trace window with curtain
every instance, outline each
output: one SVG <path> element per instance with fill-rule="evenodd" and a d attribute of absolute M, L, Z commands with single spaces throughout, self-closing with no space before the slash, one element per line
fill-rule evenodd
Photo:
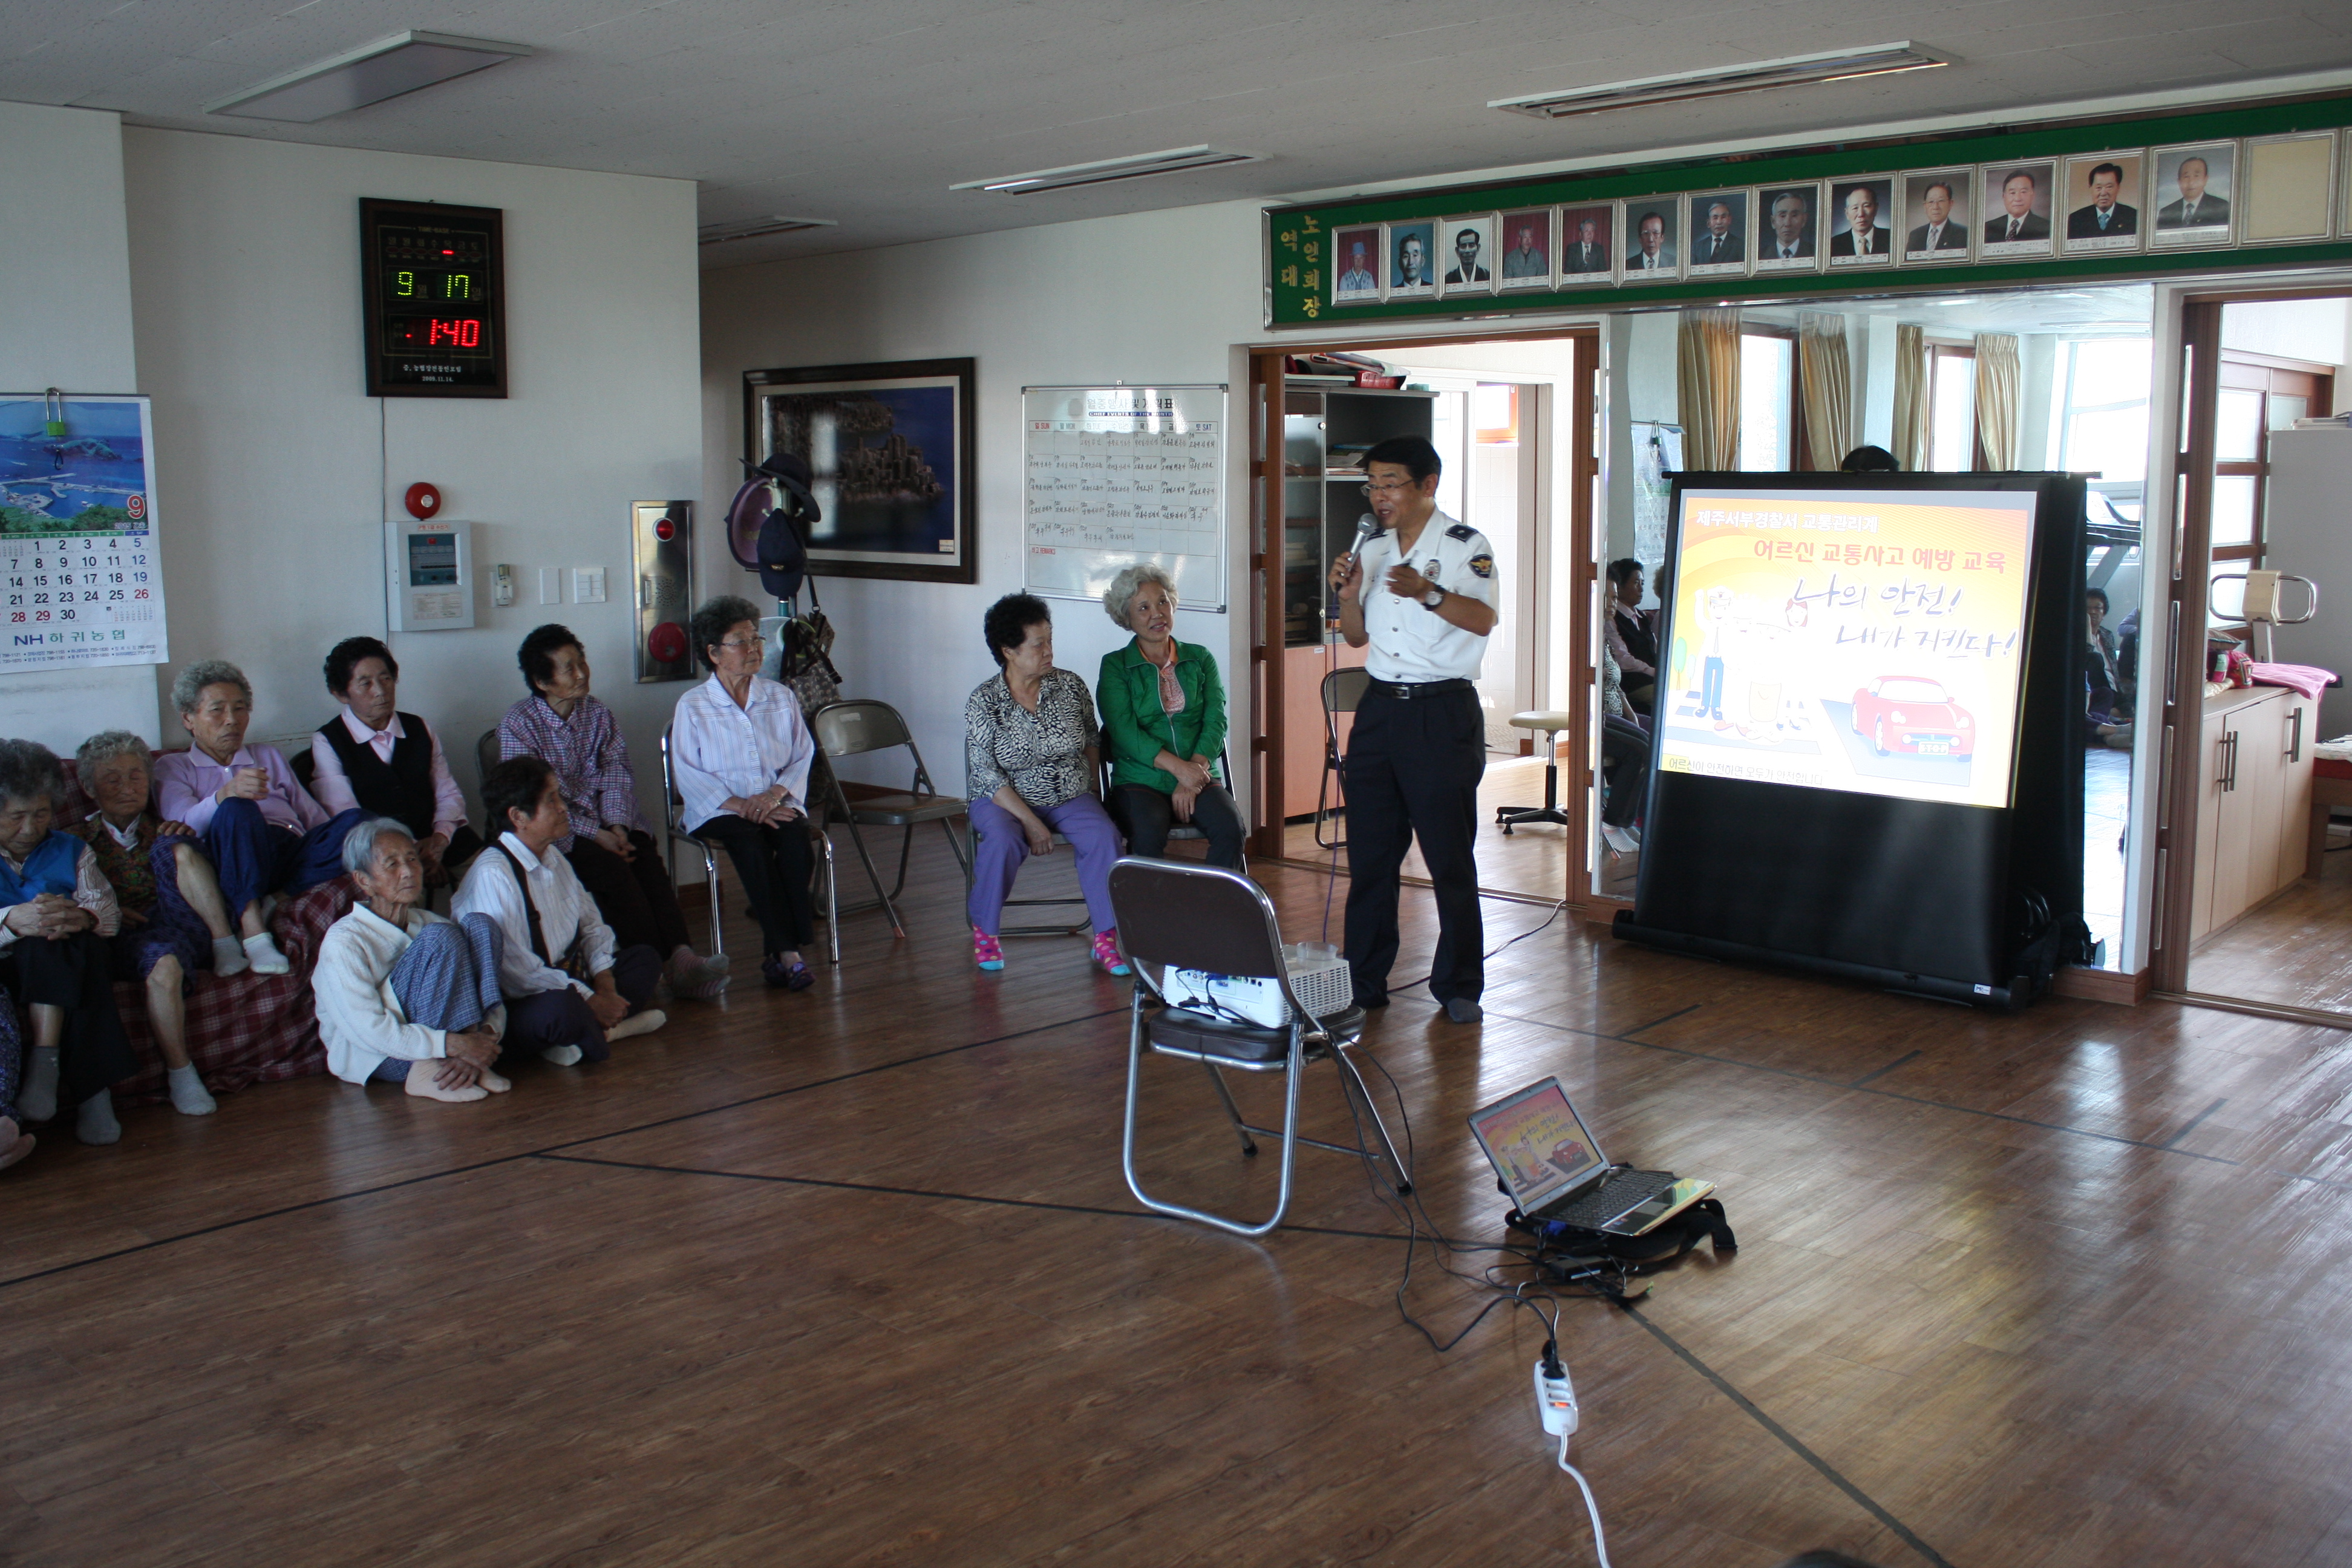
<path fill-rule="evenodd" d="M 2090 487 L 2107 497 L 2125 518 L 2141 519 L 2147 442 L 2152 362 L 2150 339 L 2141 336 L 2071 342 L 2063 345 L 2053 408 L 2055 468 L 2071 472 L 2096 472 Z"/>
<path fill-rule="evenodd" d="M 1975 426 L 1974 393 L 1975 356 L 1972 345 L 1932 342 L 1929 346 L 1929 437 L 1928 468 L 1935 471 L 1968 471 L 1974 466 Z"/>
<path fill-rule="evenodd" d="M 1743 331 L 1740 380 L 1741 413 L 1739 467 L 1742 471 L 1788 472 L 1794 467 L 1797 436 L 1793 336 L 1751 330 Z"/>
<path fill-rule="evenodd" d="M 2210 524 L 2211 559 L 2259 563 L 2263 552 L 2263 526 L 2267 475 L 2267 439 L 2271 431 L 2291 427 L 2296 419 L 2331 412 L 2333 376 L 2328 367 L 2224 350 L 2220 368 Z"/>

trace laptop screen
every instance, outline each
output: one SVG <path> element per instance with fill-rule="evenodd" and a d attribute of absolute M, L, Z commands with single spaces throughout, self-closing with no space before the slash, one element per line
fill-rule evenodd
<path fill-rule="evenodd" d="M 1548 1078 L 1471 1115 L 1471 1129 L 1523 1215 L 1532 1215 L 1538 1206 L 1580 1184 L 1605 1168 L 1606 1162 L 1556 1078 Z"/>

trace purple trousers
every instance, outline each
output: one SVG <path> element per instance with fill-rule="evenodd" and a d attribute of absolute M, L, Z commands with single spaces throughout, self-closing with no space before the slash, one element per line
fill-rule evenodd
<path fill-rule="evenodd" d="M 971 924 L 982 932 L 996 935 L 1020 867 L 1030 856 L 1021 820 L 986 798 L 970 803 L 970 818 L 978 838 L 968 914 Z M 1122 852 L 1121 837 L 1100 800 L 1089 794 L 1053 808 L 1032 808 L 1047 826 L 1068 839 L 1076 856 L 1079 884 L 1097 933 L 1114 929 L 1108 887 L 1108 872 Z"/>

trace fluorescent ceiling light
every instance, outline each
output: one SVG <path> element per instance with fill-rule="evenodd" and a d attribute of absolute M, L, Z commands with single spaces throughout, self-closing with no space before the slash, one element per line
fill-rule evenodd
<path fill-rule="evenodd" d="M 1110 159 L 1020 174 L 955 184 L 949 189 L 1024 194 L 1261 161 L 1262 155 L 1222 150 L 1203 145 Z"/>
<path fill-rule="evenodd" d="M 703 225 L 698 229 L 698 245 L 705 247 L 826 226 L 837 226 L 837 221 L 776 215 Z"/>
<path fill-rule="evenodd" d="M 406 30 L 291 71 L 205 104 L 205 112 L 300 123 L 314 122 L 535 52 L 528 46 L 417 30 Z"/>
<path fill-rule="evenodd" d="M 1949 63 L 1904 42 L 1804 56 L 1490 101 L 1488 107 L 1545 119 L 1558 119 L 1600 111 L 1689 100 L 1755 90 L 1929 68 Z"/>

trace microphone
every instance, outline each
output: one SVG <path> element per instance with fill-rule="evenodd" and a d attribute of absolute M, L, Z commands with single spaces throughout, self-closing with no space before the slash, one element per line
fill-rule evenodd
<path fill-rule="evenodd" d="M 1360 564 L 1360 554 L 1365 544 L 1383 531 L 1373 513 L 1367 512 L 1360 516 L 1349 553 Z M 1339 613 L 1339 603 L 1337 588 L 1332 588 L 1327 595 L 1326 618 L 1336 618 Z"/>

